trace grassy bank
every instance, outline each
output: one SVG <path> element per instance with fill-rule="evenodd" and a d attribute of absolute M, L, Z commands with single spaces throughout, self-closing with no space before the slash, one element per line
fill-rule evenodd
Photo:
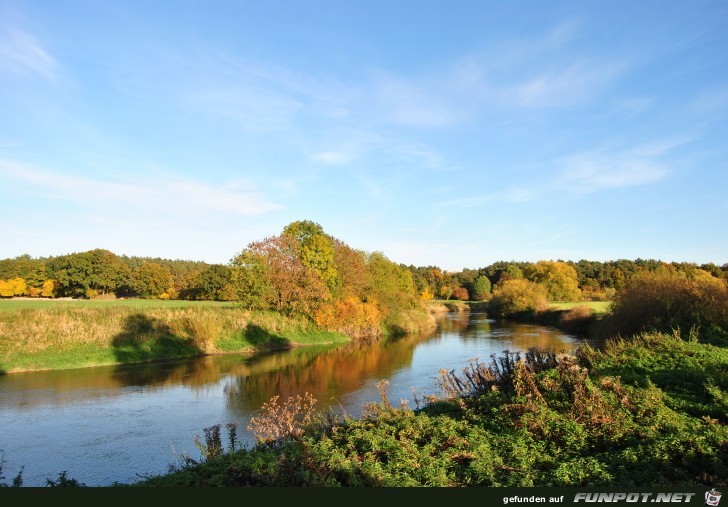
<path fill-rule="evenodd" d="M 604 314 L 609 311 L 611 303 L 610 301 L 586 301 L 584 302 L 576 301 L 574 302 L 550 302 L 549 308 L 555 310 L 571 310 L 577 307 L 585 307 L 591 310 L 596 314 Z"/>
<path fill-rule="evenodd" d="M 586 347 L 572 357 L 533 352 L 520 362 L 512 355 L 504 355 L 489 366 L 475 365 L 458 374 L 441 372 L 442 394 L 419 401 L 423 408 L 391 407 L 382 388 L 382 403 L 370 405 L 363 419 L 345 421 L 313 416 L 305 399 L 289 405 L 267 405 L 251 427 L 261 442 L 253 448 L 224 453 L 219 443 L 207 442 L 207 459 L 199 463 L 188 461 L 175 472 L 143 481 L 142 486 L 549 486 L 728 486 L 728 404 L 728 349 L 692 340 L 682 340 L 678 335 L 647 333 L 627 341 L 611 340 L 601 351 Z M 280 430 L 286 423 L 290 429 L 281 435 Z"/>
<path fill-rule="evenodd" d="M 0 312 L 0 372 L 71 368 L 98 365 L 138 362 L 228 352 L 252 352 L 301 346 L 347 342 L 349 338 L 339 333 L 321 331 L 305 319 L 290 318 L 271 312 L 250 312 L 229 304 L 214 304 L 190 302 L 135 301 L 93 302 L 67 302 L 63 301 L 45 308 L 23 307 Z"/>
<path fill-rule="evenodd" d="M 429 313 L 434 315 L 451 312 L 470 312 L 470 305 L 468 302 L 451 300 L 431 300 L 422 302 Z"/>

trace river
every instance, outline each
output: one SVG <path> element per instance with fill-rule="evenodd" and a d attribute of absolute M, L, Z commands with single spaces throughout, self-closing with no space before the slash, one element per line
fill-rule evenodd
<path fill-rule="evenodd" d="M 534 346 L 569 351 L 580 343 L 577 338 L 543 326 L 489 320 L 483 313 L 444 315 L 433 334 L 400 337 L 373 344 L 299 348 L 246 358 L 236 355 L 222 355 L 175 361 L 16 374 L 0 376 L 0 447 L 4 452 L 3 474 L 9 482 L 22 467 L 25 486 L 43 486 L 47 478 L 53 479 L 62 471 L 89 486 L 136 481 L 146 475 L 164 473 L 171 464 L 176 464 L 185 453 L 194 459 L 201 457 L 193 437 L 204 437 L 203 429 L 215 424 L 238 423 L 240 438 L 250 446 L 252 437 L 246 429 L 249 419 L 273 394 L 285 398 L 309 392 L 318 400 L 318 406 L 357 416 L 365 403 L 380 400 L 376 385 L 382 379 L 390 380 L 389 399 L 393 404 L 405 399 L 413 406 L 413 389 L 418 393 L 436 393 L 435 380 L 440 369 L 460 369 L 473 359 L 489 362 L 491 354 L 500 354 L 503 350 L 522 351 Z"/>

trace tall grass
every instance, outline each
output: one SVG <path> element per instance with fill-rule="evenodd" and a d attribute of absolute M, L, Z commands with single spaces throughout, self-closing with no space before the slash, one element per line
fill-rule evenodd
<path fill-rule="evenodd" d="M 318 330 L 308 320 L 287 317 L 271 312 L 252 312 L 235 307 L 211 305 L 171 308 L 152 306 L 142 309 L 124 306 L 110 305 L 95 307 L 57 307 L 37 310 L 27 309 L 0 313 L 0 370 L 6 371 L 98 365 L 233 351 L 250 352 L 261 349 L 282 348 L 303 344 L 316 344 L 348 341 L 343 335 Z"/>

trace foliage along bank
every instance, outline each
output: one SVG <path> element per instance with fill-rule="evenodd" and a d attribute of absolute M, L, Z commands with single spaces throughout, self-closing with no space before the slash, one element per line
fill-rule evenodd
<path fill-rule="evenodd" d="M 639 276 L 619 293 L 613 310 L 604 320 L 618 326 L 624 315 L 631 317 L 600 348 L 582 347 L 572 355 L 530 349 L 525 355 L 505 353 L 487 365 L 475 362 L 459 371 L 440 370 L 440 393 L 415 398 L 415 411 L 406 404 L 393 406 L 387 396 L 385 383 L 380 383 L 381 403 L 370 404 L 362 419 L 355 420 L 315 411 L 311 396 L 269 401 L 248 427 L 259 442 L 253 448 L 224 450 L 219 426 L 207 429 L 200 459 L 186 458 L 171 473 L 141 481 L 140 486 L 593 486 L 628 487 L 683 486 L 728 487 L 728 296 L 724 282 L 702 281 L 662 273 Z M 671 333 L 662 330 L 675 326 Z"/>
<path fill-rule="evenodd" d="M 378 252 L 367 254 L 353 250 L 344 243 L 324 233 L 320 225 L 304 220 L 288 225 L 280 235 L 253 242 L 232 259 L 228 267 L 212 266 L 197 277 L 210 282 L 206 289 L 236 302 L 235 307 L 227 308 L 198 307 L 182 309 L 160 308 L 136 310 L 114 306 L 112 301 L 106 308 L 61 308 L 0 312 L 0 372 L 128 362 L 228 351 L 244 351 L 309 343 L 328 343 L 345 339 L 371 339 L 386 335 L 424 331 L 434 327 L 434 319 L 419 301 L 410 271 L 394 263 Z M 155 262 L 143 262 L 133 269 L 124 269 L 124 260 L 107 251 L 99 250 L 50 260 L 47 265 L 54 278 L 50 285 L 61 294 L 77 295 L 132 291 L 139 295 L 155 295 L 165 300 L 176 292 L 169 271 Z M 261 334 L 270 338 L 262 345 L 255 337 Z"/>

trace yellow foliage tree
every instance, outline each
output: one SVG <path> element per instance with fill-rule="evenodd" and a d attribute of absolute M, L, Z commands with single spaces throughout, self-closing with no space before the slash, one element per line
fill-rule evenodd
<path fill-rule="evenodd" d="M 55 293 L 56 287 L 56 282 L 53 280 L 47 280 L 43 282 L 41 293 L 41 297 L 53 297 Z"/>
<path fill-rule="evenodd" d="M 501 285 L 494 293 L 490 301 L 490 310 L 495 316 L 505 317 L 516 314 L 528 312 L 539 312 L 545 310 L 548 306 L 546 289 L 542 286 L 533 282 L 523 279 L 518 280 L 508 280 Z"/>
<path fill-rule="evenodd" d="M 0 297 L 13 297 L 14 293 L 12 284 L 8 281 L 4 280 L 0 280 Z"/>
<path fill-rule="evenodd" d="M 27 284 L 23 278 L 18 277 L 10 280 L 9 281 L 12 287 L 14 296 L 21 296 L 25 294 L 27 288 Z"/>
<path fill-rule="evenodd" d="M 559 261 L 540 261 L 535 264 L 528 266 L 524 269 L 524 274 L 527 279 L 540 285 L 546 289 L 549 301 L 575 301 L 581 299 L 581 291 L 579 288 L 578 276 L 575 269 L 567 263 Z"/>
<path fill-rule="evenodd" d="M 434 295 L 428 290 L 430 289 L 425 288 L 421 293 L 419 298 L 423 301 L 428 301 L 434 299 Z"/>

